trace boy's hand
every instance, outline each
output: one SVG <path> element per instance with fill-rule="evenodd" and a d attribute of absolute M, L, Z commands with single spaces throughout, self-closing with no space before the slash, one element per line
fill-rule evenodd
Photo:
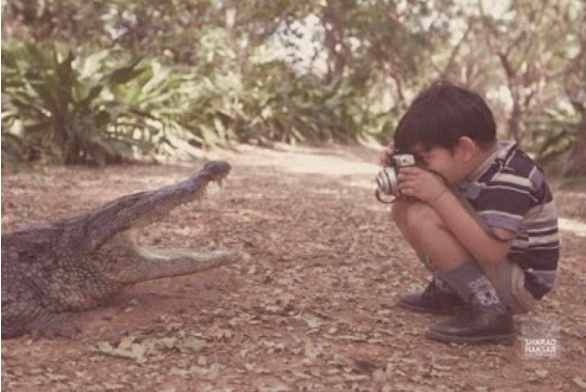
<path fill-rule="evenodd" d="M 441 195 L 447 191 L 447 187 L 441 178 L 437 175 L 429 171 L 416 167 L 404 167 L 399 170 L 398 179 L 398 187 L 403 195 L 414 197 L 426 203 L 431 204 L 438 199 Z"/>
<path fill-rule="evenodd" d="M 392 143 L 387 147 L 387 148 L 381 155 L 379 159 L 379 163 L 382 167 L 386 167 L 391 166 L 393 153 L 394 151 L 394 147 Z"/>

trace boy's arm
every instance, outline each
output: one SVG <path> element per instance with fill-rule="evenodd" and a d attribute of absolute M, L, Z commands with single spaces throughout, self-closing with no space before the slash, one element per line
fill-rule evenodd
<path fill-rule="evenodd" d="M 503 228 L 491 228 L 482 221 L 471 208 L 466 208 L 456 195 L 449 191 L 445 184 L 434 173 L 417 168 L 402 168 L 399 174 L 399 188 L 403 194 L 414 197 L 430 205 L 442 219 L 447 228 L 470 253 L 479 262 L 484 265 L 494 265 L 504 260 L 511 246 L 515 233 Z"/>
<path fill-rule="evenodd" d="M 458 240 L 474 257 L 477 261 L 483 265 L 489 266 L 494 265 L 504 260 L 511 246 L 515 233 L 503 228 L 491 228 L 486 225 L 479 218 L 474 216 L 474 212 L 469 212 L 454 193 L 447 191 L 430 204 L 441 218 L 446 226 Z"/>

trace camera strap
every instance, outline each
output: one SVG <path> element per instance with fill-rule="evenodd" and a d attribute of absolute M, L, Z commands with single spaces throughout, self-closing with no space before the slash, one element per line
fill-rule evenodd
<path fill-rule="evenodd" d="M 377 188 L 375 191 L 375 196 L 378 201 L 384 204 L 391 204 L 395 202 L 396 200 L 396 198 L 385 200 L 381 197 L 379 188 L 378 190 Z"/>

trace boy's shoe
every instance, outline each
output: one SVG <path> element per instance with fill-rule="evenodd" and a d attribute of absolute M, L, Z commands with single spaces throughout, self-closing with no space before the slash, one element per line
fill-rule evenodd
<path fill-rule="evenodd" d="M 514 344 L 515 338 L 513 319 L 512 313 L 508 312 L 504 312 L 500 314 L 491 314 L 473 306 L 470 312 L 447 320 L 438 322 L 432 325 L 427 331 L 426 336 L 431 339 L 443 342 L 454 343 L 483 344 L 481 343 L 497 343 L 509 345 Z"/>
<path fill-rule="evenodd" d="M 459 314 L 467 309 L 466 305 L 456 293 L 440 290 L 436 285 L 434 280 L 432 280 L 424 291 L 420 291 L 407 293 L 401 296 L 398 303 L 400 306 L 414 311 L 435 314 Z"/>

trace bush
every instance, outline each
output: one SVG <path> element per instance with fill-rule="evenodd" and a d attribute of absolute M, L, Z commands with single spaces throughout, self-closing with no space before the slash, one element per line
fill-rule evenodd
<path fill-rule="evenodd" d="M 576 144 L 576 139 L 580 121 L 578 113 L 567 111 L 550 109 L 543 112 L 540 116 L 532 118 L 526 122 L 527 131 L 527 135 L 530 140 L 527 144 L 535 155 L 537 163 L 541 166 L 548 166 L 550 170 L 558 174 L 565 174 L 569 169 L 572 163 L 572 158 L 573 150 Z"/>
<path fill-rule="evenodd" d="M 21 48 L 9 49 L 2 47 L 2 100 L 2 156 L 7 158 L 7 162 L 26 159 L 42 158 L 67 164 L 90 163 L 102 166 L 109 163 L 131 160 L 138 154 L 151 154 L 165 141 L 164 135 L 166 120 L 159 108 L 171 107 L 175 86 L 178 82 L 157 65 L 145 65 L 139 58 L 120 64 L 113 52 L 103 51 L 85 57 L 76 55 L 71 51 L 61 52 L 54 48 L 41 50 L 32 44 Z"/>
<path fill-rule="evenodd" d="M 67 164 L 87 163 L 100 165 L 133 160 L 140 156 L 176 155 L 180 152 L 197 156 L 196 148 L 243 143 L 268 145 L 272 142 L 315 144 L 332 141 L 349 142 L 390 133 L 397 116 L 395 111 L 377 109 L 370 101 L 377 102 L 364 79 L 353 84 L 352 78 L 343 78 L 326 85 L 314 75 L 297 76 L 285 63 L 277 61 L 257 64 L 240 73 L 223 67 L 215 68 L 206 63 L 182 72 L 153 60 L 135 59 L 124 61 L 112 51 L 102 51 L 86 56 L 50 48 L 43 50 L 29 44 L 21 48 L 9 49 L 3 46 L 2 122 L 3 164 L 35 159 L 51 160 Z"/>

